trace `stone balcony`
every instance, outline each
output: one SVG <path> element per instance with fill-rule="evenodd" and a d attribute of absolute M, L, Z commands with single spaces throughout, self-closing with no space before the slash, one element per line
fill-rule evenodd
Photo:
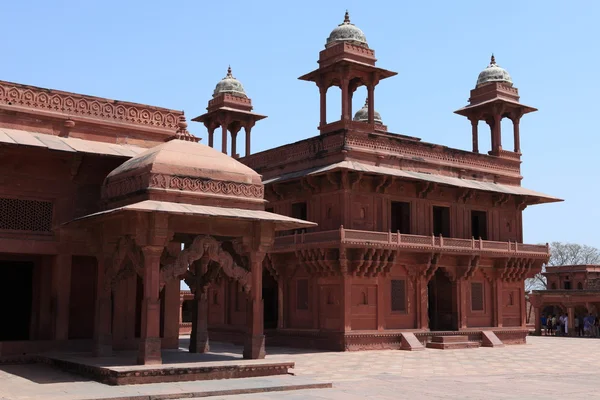
<path fill-rule="evenodd" d="M 276 238 L 271 253 L 284 253 L 311 247 L 337 247 L 341 245 L 354 248 L 378 248 L 427 253 L 452 253 L 458 255 L 477 255 L 489 257 L 501 257 L 537 259 L 547 259 L 550 253 L 548 245 L 540 245 L 524 244 L 510 241 L 504 242 L 471 239 L 451 238 L 382 232 L 354 230 L 346 229 L 343 226 L 336 230 L 305 233 L 297 233 Z"/>

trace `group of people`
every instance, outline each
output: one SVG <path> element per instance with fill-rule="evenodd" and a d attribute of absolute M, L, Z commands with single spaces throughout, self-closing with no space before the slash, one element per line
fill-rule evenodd
<path fill-rule="evenodd" d="M 541 319 L 542 331 L 544 335 L 567 336 L 569 332 L 569 321 L 567 313 L 564 314 L 542 315 Z M 587 317 L 582 314 L 575 315 L 574 320 L 575 335 L 581 337 L 599 337 L 600 327 L 600 320 L 598 316 L 594 316 L 590 313 Z"/>

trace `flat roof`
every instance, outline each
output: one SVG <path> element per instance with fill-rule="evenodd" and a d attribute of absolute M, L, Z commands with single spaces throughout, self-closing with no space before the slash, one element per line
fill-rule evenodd
<path fill-rule="evenodd" d="M 31 131 L 5 128 L 0 128 L 0 144 L 5 144 L 44 148 L 52 150 L 75 153 L 95 154 L 122 157 L 133 157 L 140 153 L 147 150 L 147 148 L 126 144 L 120 144 L 110 143 L 67 137 L 63 137 Z"/>

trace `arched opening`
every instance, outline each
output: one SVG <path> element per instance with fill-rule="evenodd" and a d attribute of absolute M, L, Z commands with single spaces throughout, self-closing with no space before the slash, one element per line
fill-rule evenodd
<path fill-rule="evenodd" d="M 278 324 L 278 289 L 277 282 L 269 272 L 265 269 L 263 269 L 263 286 L 262 290 L 264 311 L 263 309 L 264 329 L 276 329 Z"/>
<path fill-rule="evenodd" d="M 352 113 L 350 117 L 353 119 L 355 114 L 364 106 L 367 98 L 367 91 L 365 86 L 360 86 L 362 87 L 357 88 L 353 95 L 352 102 Z"/>
<path fill-rule="evenodd" d="M 501 121 L 501 137 L 502 149 L 508 151 L 514 151 L 514 144 L 513 123 L 509 118 L 505 117 Z"/>
<path fill-rule="evenodd" d="M 488 152 L 492 150 L 491 139 L 491 129 L 487 122 L 482 120 L 478 122 L 478 143 L 479 153 L 483 154 L 487 154 Z"/>
<path fill-rule="evenodd" d="M 327 119 L 327 123 L 329 123 L 341 120 L 341 88 L 333 86 L 327 90 L 326 101 L 327 108 L 326 113 Z"/>
<path fill-rule="evenodd" d="M 430 330 L 434 331 L 453 330 L 458 330 L 458 316 L 456 308 L 456 296 L 453 284 L 441 268 L 438 268 L 428 284 L 428 313 Z"/>

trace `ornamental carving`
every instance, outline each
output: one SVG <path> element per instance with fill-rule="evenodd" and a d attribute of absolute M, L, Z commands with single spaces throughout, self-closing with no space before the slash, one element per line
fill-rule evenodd
<path fill-rule="evenodd" d="M 143 255 L 141 250 L 130 236 L 122 236 L 119 240 L 114 254 L 111 260 L 105 267 L 105 271 L 104 290 L 114 289 L 122 281 L 134 275 L 143 276 Z"/>
<path fill-rule="evenodd" d="M 88 97 L 76 94 L 60 92 L 37 88 L 16 86 L 6 82 L 0 82 L 0 103 L 53 111 L 84 117 L 88 117 L 169 129 L 176 129 L 179 116 L 183 113 L 135 104 L 106 99 Z"/>
<path fill-rule="evenodd" d="M 195 237 L 191 245 L 179 254 L 174 263 L 164 266 L 161 270 L 161 283 L 163 284 L 186 274 L 190 265 L 204 256 L 218 264 L 226 275 L 239 282 L 245 292 L 250 292 L 251 288 L 251 279 L 249 271 L 237 265 L 230 254 L 222 248 L 221 243 L 212 237 L 207 235 L 201 235 Z"/>
<path fill-rule="evenodd" d="M 174 176 L 163 174 L 149 174 L 130 177 L 114 182 L 110 182 L 102 188 L 102 196 L 104 199 L 117 198 L 146 189 L 152 188 L 184 191 L 200 193 L 262 199 L 264 196 L 264 186 L 261 184 L 249 184 L 227 181 L 220 181 L 209 179 L 180 176 Z"/>

